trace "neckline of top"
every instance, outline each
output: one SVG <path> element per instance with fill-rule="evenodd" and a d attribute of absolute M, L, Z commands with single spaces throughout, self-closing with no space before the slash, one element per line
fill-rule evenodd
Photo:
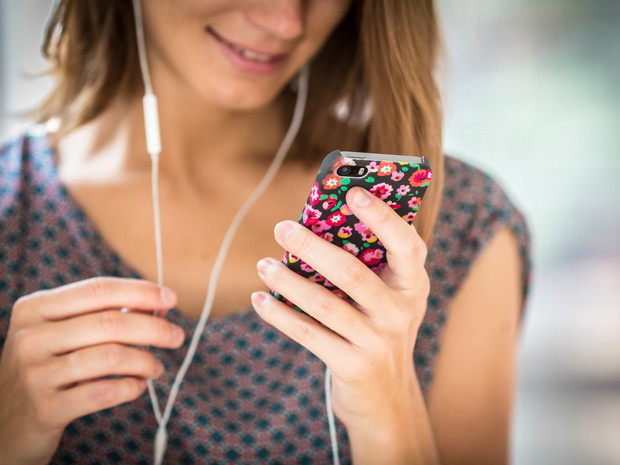
<path fill-rule="evenodd" d="M 52 188 L 61 195 L 66 203 L 69 216 L 75 218 L 80 222 L 80 226 L 90 237 L 92 241 L 86 241 L 91 252 L 95 249 L 99 249 L 104 257 L 114 262 L 121 276 L 128 276 L 135 279 L 146 279 L 134 267 L 123 259 L 112 246 L 100 233 L 92 220 L 60 180 L 58 169 L 58 156 L 51 143 L 47 131 L 28 133 L 28 138 L 39 138 L 42 143 L 42 153 L 46 154 L 50 173 L 45 178 Z M 220 329 L 230 322 L 243 320 L 247 317 L 253 318 L 255 312 L 251 304 L 246 307 L 239 309 L 226 315 L 207 320 L 213 329 Z M 169 310 L 167 317 L 187 329 L 195 327 L 199 318 L 183 313 L 175 306 Z"/>

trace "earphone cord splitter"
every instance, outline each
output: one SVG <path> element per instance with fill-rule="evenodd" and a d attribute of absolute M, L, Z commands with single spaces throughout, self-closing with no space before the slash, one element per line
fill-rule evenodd
<path fill-rule="evenodd" d="M 275 156 L 263 177 L 233 218 L 223 239 L 210 275 L 206 300 L 184 359 L 175 378 L 162 415 L 152 380 L 147 380 L 148 391 L 158 425 L 155 441 L 154 465 L 162 465 L 167 443 L 167 425 L 181 384 L 194 356 L 213 304 L 219 274 L 223 265 L 231 243 L 242 221 L 250 209 L 272 181 L 298 132 L 304 113 L 308 90 L 309 65 L 305 65 L 300 71 L 297 83 L 297 97 L 291 124 Z M 151 157 L 152 165 L 152 193 L 158 280 L 158 285 L 163 286 L 163 270 L 158 183 L 158 166 L 161 144 L 157 99 L 152 89 L 145 48 L 142 16 L 140 0 L 133 0 L 134 14 L 139 60 L 145 91 L 143 103 L 147 151 Z M 334 415 L 331 400 L 331 375 L 328 367 L 325 369 L 325 398 L 332 450 L 333 465 L 340 465 Z"/>

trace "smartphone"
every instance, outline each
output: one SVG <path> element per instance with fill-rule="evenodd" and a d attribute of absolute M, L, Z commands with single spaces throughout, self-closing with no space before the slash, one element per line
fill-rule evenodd
<path fill-rule="evenodd" d="M 387 264 L 385 248 L 375 234 L 353 214 L 346 204 L 346 191 L 355 186 L 360 186 L 384 201 L 405 221 L 411 224 L 418 212 L 424 195 L 432 179 L 432 173 L 429 161 L 424 157 L 334 150 L 324 158 L 300 215 L 298 222 L 315 233 L 320 237 L 354 255 L 373 271 L 378 274 Z M 323 286 L 335 294 L 351 303 L 352 299 L 309 265 L 295 255 L 285 251 L 282 261 L 287 267 L 304 277 Z M 303 312 L 299 307 L 282 295 L 271 290 L 272 295 L 290 307 Z"/>

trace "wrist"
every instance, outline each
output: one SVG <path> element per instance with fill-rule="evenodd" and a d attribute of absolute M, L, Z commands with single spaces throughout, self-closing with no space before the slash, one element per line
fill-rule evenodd
<path fill-rule="evenodd" d="M 377 423 L 372 430 L 367 429 L 348 428 L 347 432 L 351 446 L 353 462 L 356 465 L 370 464 L 375 465 L 386 464 L 395 465 L 421 463 L 420 457 L 417 448 L 417 444 L 413 421 L 395 420 L 391 423 Z"/>

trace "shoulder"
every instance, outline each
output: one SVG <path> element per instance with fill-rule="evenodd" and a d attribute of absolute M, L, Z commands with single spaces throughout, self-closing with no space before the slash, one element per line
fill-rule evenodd
<path fill-rule="evenodd" d="M 527 298 L 530 283 L 532 262 L 531 253 L 531 237 L 527 219 L 521 209 L 516 204 L 500 181 L 488 172 L 468 162 L 446 155 L 444 161 L 444 182 L 442 202 L 433 237 L 434 251 L 438 260 L 447 260 L 450 268 L 452 281 L 448 287 L 449 297 L 455 294 L 471 271 L 483 251 L 493 238 L 499 235 L 492 246 L 509 254 L 511 243 L 517 247 L 522 284 L 521 289 L 523 307 Z"/>
<path fill-rule="evenodd" d="M 26 249 L 31 245 L 28 241 L 28 233 L 32 223 L 38 223 L 40 212 L 35 211 L 39 206 L 35 201 L 44 190 L 40 187 L 48 179 L 49 171 L 48 157 L 46 157 L 46 138 L 35 126 L 18 135 L 0 142 L 0 346 L 6 330 L 10 313 L 10 308 L 20 290 L 20 274 L 23 270 L 23 260 Z"/>
<path fill-rule="evenodd" d="M 49 148 L 48 140 L 44 131 L 40 126 L 33 126 L 16 136 L 0 141 L 0 178 L 2 182 L 0 186 L 0 219 L 10 215 L 17 202 L 21 199 L 25 191 L 30 185 L 36 176 L 40 182 L 47 175 L 50 167 L 48 152 Z"/>

